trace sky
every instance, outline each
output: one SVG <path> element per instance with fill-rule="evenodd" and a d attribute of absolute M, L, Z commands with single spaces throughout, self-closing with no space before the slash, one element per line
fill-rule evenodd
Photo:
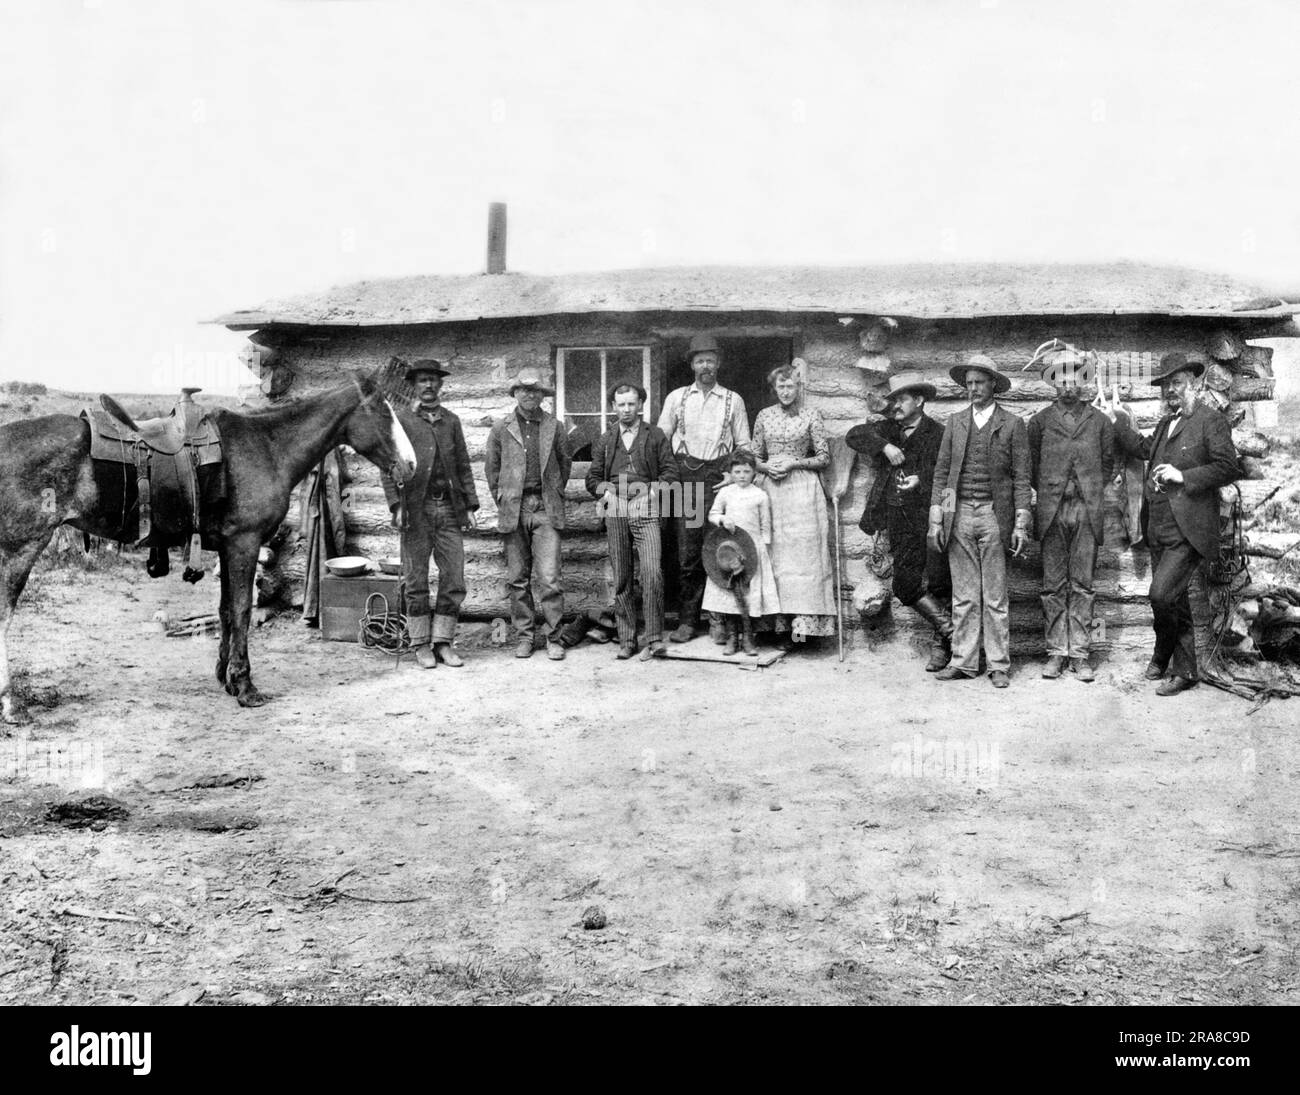
<path fill-rule="evenodd" d="M 1085 0 L 831 0 L 483 2 L 0 0 L 0 376 L 77 390 L 173 391 L 185 383 L 228 394 L 251 379 L 237 360 L 246 337 L 202 321 L 273 298 L 373 277 L 481 271 L 489 201 L 509 203 L 509 268 L 537 273 L 691 264 L 848 264 L 902 261 L 1152 261 L 1232 273 L 1267 287 L 1300 292 L 1300 266 L 1298 4 Z"/>

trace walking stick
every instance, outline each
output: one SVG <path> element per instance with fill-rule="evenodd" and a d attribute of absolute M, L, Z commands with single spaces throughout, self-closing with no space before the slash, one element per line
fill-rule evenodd
<path fill-rule="evenodd" d="M 837 623 L 838 649 L 838 656 L 840 663 L 844 661 L 843 617 L 842 604 L 841 563 L 841 532 L 839 514 L 839 499 L 836 495 L 832 500 L 833 504 L 835 551 L 835 596 Z"/>

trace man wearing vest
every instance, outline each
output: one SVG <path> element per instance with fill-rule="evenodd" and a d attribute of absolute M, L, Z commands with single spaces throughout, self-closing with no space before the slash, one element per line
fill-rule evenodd
<path fill-rule="evenodd" d="M 1115 430 L 1107 416 L 1081 399 L 1081 384 L 1089 378 L 1080 371 L 1090 360 L 1072 349 L 1054 350 L 1044 359 L 1043 378 L 1055 386 L 1057 400 L 1029 420 L 1028 429 L 1032 484 L 1037 492 L 1037 536 L 1041 543 L 1043 576 L 1042 599 L 1048 657 L 1041 676 L 1051 679 L 1059 678 L 1067 660 L 1077 679 L 1088 683 L 1095 678 L 1089 659 L 1094 597 L 1094 572 L 1098 548 L 1105 538 L 1103 495 L 1114 468 Z"/>
<path fill-rule="evenodd" d="M 743 398 L 716 382 L 722 361 L 720 346 L 712 335 L 698 335 L 691 339 L 687 359 L 695 375 L 695 382 L 669 393 L 657 424 L 669 440 L 685 492 L 694 488 L 702 492 L 696 521 L 689 520 L 686 514 L 675 515 L 678 553 L 679 583 L 678 627 L 668 637 L 678 643 L 692 640 L 697 630 L 706 581 L 702 558 L 707 514 L 725 474 L 728 455 L 750 443 L 750 429 Z"/>
<path fill-rule="evenodd" d="M 926 536 L 934 473 L 943 427 L 923 412 L 926 404 L 936 396 L 936 388 L 916 372 L 902 372 L 889 378 L 887 419 L 851 428 L 845 442 L 856 451 L 875 458 L 875 479 L 859 525 L 868 536 L 887 529 L 893 570 L 893 592 L 901 604 L 915 611 L 933 627 L 932 654 L 925 668 L 927 672 L 938 672 L 947 666 L 951 652 L 952 625 L 949 613 L 952 593 L 946 554 L 928 549 Z"/>
<path fill-rule="evenodd" d="M 461 423 L 457 416 L 441 405 L 440 396 L 447 370 L 434 358 L 413 361 L 406 373 L 406 380 L 414 385 L 418 397 L 410 412 L 397 407 L 396 414 L 417 452 L 416 471 L 400 491 L 386 472 L 381 478 L 395 527 L 402 529 L 402 550 L 406 568 L 408 633 L 419 666 L 430 670 L 440 662 L 456 668 L 464 663 L 452 648 L 460 608 L 466 594 L 462 529 L 475 528 L 474 512 L 480 507 Z M 438 571 L 438 590 L 432 622 L 429 615 L 429 562 L 431 553 Z"/>
<path fill-rule="evenodd" d="M 1188 586 L 1201 562 L 1218 560 L 1220 548 L 1219 488 L 1241 477 L 1228 421 L 1222 413 L 1197 402 L 1194 380 L 1205 367 L 1179 353 L 1165 354 L 1151 383 L 1159 384 L 1168 411 L 1148 439 L 1133 430 L 1126 413 L 1120 410 L 1115 420 L 1119 445 L 1125 452 L 1148 460 L 1141 512 L 1142 526 L 1151 555 L 1152 577 L 1149 595 L 1153 612 L 1154 652 L 1144 675 L 1149 680 L 1162 680 L 1155 694 L 1170 697 L 1193 687 L 1199 678 Z"/>
<path fill-rule="evenodd" d="M 637 385 L 619 384 L 610 393 L 617 417 L 593 445 L 586 485 L 590 494 L 600 500 L 599 508 L 604 517 L 615 590 L 615 611 L 620 647 L 617 658 L 627 659 L 637 652 L 637 617 L 633 594 L 633 549 L 639 558 L 646 646 L 641 660 L 667 655 L 663 640 L 663 580 L 661 554 L 660 506 L 658 487 L 678 481 L 678 468 L 665 434 L 642 419 L 646 392 Z"/>
<path fill-rule="evenodd" d="M 485 446 L 485 477 L 498 509 L 498 531 L 503 535 L 507 566 L 507 585 L 512 621 L 516 635 L 515 657 L 526 658 L 533 654 L 536 611 L 531 585 L 532 572 L 536 569 L 540 606 L 544 622 L 547 657 L 562 661 L 566 653 L 559 637 L 564 610 L 561 580 L 561 532 L 565 526 L 565 493 L 572 462 L 566 431 L 551 414 L 541 410 L 542 398 L 554 395 L 535 368 L 523 368 L 509 389 L 516 402 L 515 409 L 492 426 Z"/>
<path fill-rule="evenodd" d="M 927 540 L 935 550 L 947 550 L 953 589 L 952 662 L 935 677 L 945 681 L 978 676 L 981 640 L 992 685 L 1001 689 L 1009 686 L 1009 617 L 1005 553 L 1019 554 L 1027 543 L 1031 500 L 1028 440 L 1025 422 L 995 403 L 994 396 L 1010 389 L 1010 381 L 987 356 L 976 354 L 964 365 L 951 368 L 950 377 L 967 390 L 970 408 L 952 415 L 945 428 L 935 468 Z"/>

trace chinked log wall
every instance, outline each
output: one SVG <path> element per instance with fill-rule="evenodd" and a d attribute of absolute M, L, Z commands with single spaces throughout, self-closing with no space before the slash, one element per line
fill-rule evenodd
<path fill-rule="evenodd" d="M 652 407 L 657 412 L 664 398 L 665 336 L 707 329 L 725 337 L 788 332 L 808 368 L 808 401 L 822 411 L 833 437 L 868 418 L 879 375 L 860 367 L 859 327 L 839 325 L 832 317 L 754 315 L 717 317 L 665 314 L 654 316 L 595 316 L 333 331 L 317 328 L 281 347 L 282 359 L 296 374 L 290 398 L 336 382 L 349 369 L 374 369 L 395 355 L 408 359 L 430 355 L 449 362 L 450 371 L 444 402 L 461 417 L 478 484 L 482 530 L 467 536 L 467 617 L 488 618 L 506 614 L 503 552 L 495 530 L 496 512 L 483 477 L 483 458 L 490 424 L 513 408 L 507 382 L 524 365 L 538 366 L 552 376 L 555 346 L 648 344 L 652 346 Z M 1160 356 L 1173 350 L 1199 353 L 1220 322 L 1142 317 L 1086 318 L 1048 317 L 1037 319 L 925 322 L 903 321 L 888 350 L 889 370 L 917 369 L 940 389 L 929 413 L 942 421 L 967 403 L 948 371 L 976 352 L 988 355 L 1013 378 L 1013 389 L 1001 398 L 1010 411 L 1026 418 L 1048 405 L 1054 392 L 1034 372 L 1021 372 L 1037 345 L 1054 336 L 1101 353 L 1108 368 L 1120 367 L 1129 375 L 1148 375 Z M 1129 548 L 1125 532 L 1123 491 L 1112 487 L 1107 496 L 1107 536 L 1098 563 L 1096 614 L 1105 624 L 1104 648 L 1141 649 L 1150 642 L 1148 554 Z M 582 485 L 587 465 L 577 463 L 568 490 L 568 527 L 564 539 L 566 604 L 571 608 L 601 608 L 612 599 L 604 539 L 595 506 Z M 352 550 L 372 558 L 398 553 L 377 471 L 367 461 L 352 459 L 353 481 L 347 519 Z M 840 508 L 846 621 L 856 625 L 848 599 L 853 584 L 862 577 L 871 542 L 857 527 L 874 472 L 869 462 L 859 458 Z M 1022 655 L 1042 651 L 1038 545 L 1011 565 L 1013 648 Z M 1159 414 L 1158 390 L 1136 382 L 1122 392 L 1140 427 L 1150 430 Z M 1231 393 L 1235 401 L 1246 402 L 1272 398 L 1272 379 L 1241 379 Z M 897 618 L 918 643 L 923 637 L 911 612 L 896 610 Z M 291 578 L 301 578 L 301 553 L 290 564 Z M 1251 349 L 1267 370 L 1268 350 Z"/>

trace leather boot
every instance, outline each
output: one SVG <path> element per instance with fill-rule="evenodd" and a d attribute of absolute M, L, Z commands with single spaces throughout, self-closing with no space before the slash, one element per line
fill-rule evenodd
<path fill-rule="evenodd" d="M 752 619 L 748 614 L 741 617 L 742 634 L 741 648 L 746 656 L 757 656 L 758 652 L 754 637 Z"/>
<path fill-rule="evenodd" d="M 949 613 L 933 595 L 927 592 L 911 607 L 935 629 L 931 646 L 931 655 L 925 667 L 926 672 L 938 672 L 946 667 L 951 657 L 951 639 L 953 627 Z"/>
<path fill-rule="evenodd" d="M 407 630 L 412 650 L 416 657 L 416 661 L 420 668 L 435 669 L 438 663 L 430 644 L 431 630 L 431 618 L 427 614 L 407 617 Z"/>
<path fill-rule="evenodd" d="M 720 625 L 723 631 L 723 646 L 722 653 L 726 656 L 730 656 L 735 654 L 737 650 L 737 640 L 735 624 L 728 618 L 723 621 Z"/>

